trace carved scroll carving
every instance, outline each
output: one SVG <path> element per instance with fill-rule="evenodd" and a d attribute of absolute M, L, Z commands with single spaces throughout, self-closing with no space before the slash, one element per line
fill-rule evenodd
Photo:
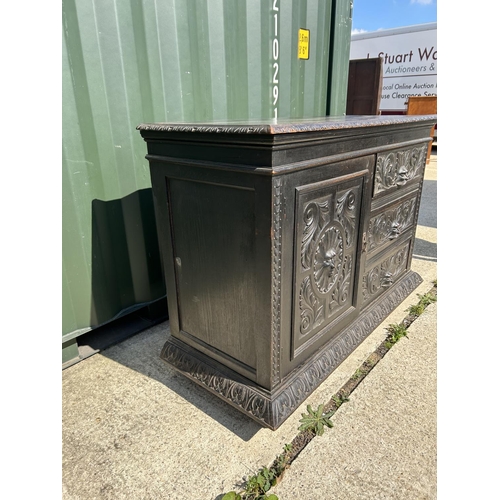
<path fill-rule="evenodd" d="M 308 204 L 304 212 L 304 227 L 302 239 L 301 256 L 302 267 L 305 271 L 311 267 L 315 245 L 318 236 L 323 228 L 330 220 L 329 206 L 330 200 L 325 200 L 320 202 L 313 202 Z"/>
<path fill-rule="evenodd" d="M 166 361 L 177 369 L 196 382 L 206 387 L 220 397 L 230 402 L 241 410 L 264 422 L 268 421 L 270 410 L 270 403 L 268 399 L 264 397 L 260 393 L 245 385 L 225 376 L 216 369 L 193 356 L 177 343 L 176 340 L 171 338 L 167 341 L 162 350 L 161 354 L 161 358 Z"/>
<path fill-rule="evenodd" d="M 315 295 L 312 289 L 310 275 L 303 280 L 301 287 L 299 301 L 301 313 L 301 319 L 300 330 L 303 335 L 318 326 L 321 325 L 325 318 L 323 302 Z"/>
<path fill-rule="evenodd" d="M 375 250 L 383 245 L 387 242 L 398 238 L 400 234 L 412 225 L 414 221 L 416 202 L 416 197 L 399 204 L 397 207 L 388 210 L 370 219 L 367 235 L 367 251 L 370 252 Z"/>
<path fill-rule="evenodd" d="M 332 313 L 336 310 L 340 308 L 346 303 L 349 296 L 350 286 L 350 282 L 352 274 L 352 265 L 353 259 L 351 255 L 345 257 L 345 262 L 335 287 L 332 292 L 330 296 L 329 307 L 329 312 Z"/>
<path fill-rule="evenodd" d="M 341 223 L 345 231 L 346 241 L 346 247 L 350 248 L 353 243 L 356 224 L 356 196 L 352 190 L 349 190 L 337 200 L 336 207 L 336 214 L 337 218 Z"/>
<path fill-rule="evenodd" d="M 375 175 L 374 196 L 391 188 L 404 186 L 408 182 L 422 174 L 425 166 L 427 151 L 427 145 L 422 145 L 411 148 L 385 153 L 378 154 L 377 159 Z"/>
<path fill-rule="evenodd" d="M 307 335 L 325 323 L 337 310 L 345 305 L 352 289 L 353 255 L 357 225 L 358 187 L 337 193 L 335 202 L 333 194 L 316 199 L 305 204 L 302 215 L 303 221 L 300 254 L 301 269 L 308 272 L 302 279 L 299 292 L 300 326 L 300 335 Z"/>

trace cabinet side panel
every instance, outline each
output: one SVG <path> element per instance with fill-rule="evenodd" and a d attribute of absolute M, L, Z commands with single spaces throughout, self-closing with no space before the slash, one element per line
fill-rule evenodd
<path fill-rule="evenodd" d="M 256 366 L 255 345 L 255 330 L 258 324 L 255 320 L 259 313 L 257 295 L 255 223 L 255 191 L 245 188 L 176 179 L 168 179 L 173 235 L 175 269 L 177 280 L 179 323 L 180 329 L 202 343 L 203 347 L 214 348 L 255 370 Z"/>

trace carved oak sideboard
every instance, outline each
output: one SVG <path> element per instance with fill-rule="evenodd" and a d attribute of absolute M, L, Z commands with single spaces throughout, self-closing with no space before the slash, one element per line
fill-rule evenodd
<path fill-rule="evenodd" d="M 137 126 L 147 144 L 157 225 L 165 275 L 170 323 L 161 357 L 180 372 L 263 425 L 275 430 L 304 400 L 422 281 L 410 268 L 428 145 L 436 116 L 354 116 L 268 123 L 182 124 L 154 123 Z"/>

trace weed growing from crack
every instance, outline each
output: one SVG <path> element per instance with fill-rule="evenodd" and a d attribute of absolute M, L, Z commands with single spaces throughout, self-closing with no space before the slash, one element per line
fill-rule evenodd
<path fill-rule="evenodd" d="M 247 479 L 244 486 L 244 491 L 239 492 L 231 491 L 224 495 L 220 500 L 279 500 L 277 496 L 273 494 L 268 494 L 269 489 L 277 484 L 278 481 L 291 462 L 291 456 L 293 447 L 292 444 L 285 444 L 283 448 L 283 452 L 278 456 L 270 467 L 263 467 L 255 474 Z"/>
<path fill-rule="evenodd" d="M 276 478 L 274 474 L 271 470 L 266 467 L 262 467 L 257 474 L 253 476 L 247 481 L 245 489 L 246 496 L 244 497 L 249 499 L 262 500 L 269 499 L 269 496 L 266 495 L 270 488 L 276 484 Z"/>
<path fill-rule="evenodd" d="M 429 292 L 423 295 L 418 294 L 419 300 L 417 304 L 410 306 L 407 310 L 410 314 L 417 317 L 421 315 L 424 311 L 427 306 L 437 301 L 436 295 Z"/>
<path fill-rule="evenodd" d="M 270 468 L 266 467 L 261 468 L 256 474 L 247 479 L 243 490 L 240 494 L 234 491 L 227 492 L 220 500 L 279 500 L 277 496 L 273 494 L 268 495 L 268 490 L 276 484 L 295 457 L 293 451 L 293 444 L 285 444 L 283 451 L 274 461 Z M 330 419 L 335 410 L 324 412 L 324 405 L 320 404 L 317 410 L 313 410 L 311 405 L 307 405 L 307 413 L 302 414 L 301 424 L 299 428 L 301 432 L 297 437 L 303 436 L 306 437 L 306 445 L 310 439 L 316 435 L 321 436 L 324 432 L 325 427 L 332 428 L 333 424 Z"/>
<path fill-rule="evenodd" d="M 332 396 L 332 400 L 335 404 L 337 408 L 338 409 L 344 402 L 348 402 L 349 400 L 349 398 L 342 393 L 337 393 L 336 395 Z"/>
<path fill-rule="evenodd" d="M 329 418 L 333 415 L 334 411 L 331 411 L 327 413 L 324 413 L 324 405 L 321 403 L 316 411 L 312 409 L 311 405 L 307 405 L 307 413 L 302 413 L 302 419 L 300 419 L 301 424 L 298 429 L 302 431 L 312 431 L 316 435 L 322 435 L 324 432 L 324 426 L 331 428 L 333 424 Z"/>
<path fill-rule="evenodd" d="M 368 368 L 373 368 L 371 367 L 375 366 L 376 362 L 372 357 L 369 357 L 364 363 Z"/>
<path fill-rule="evenodd" d="M 288 463 L 290 458 L 290 454 L 293 448 L 291 444 L 285 444 L 284 449 L 283 447 L 284 452 L 279 455 L 275 460 L 271 468 L 275 472 L 276 478 L 280 478 L 288 466 Z"/>
<path fill-rule="evenodd" d="M 407 310 L 411 315 L 419 317 L 417 316 L 419 316 L 424 312 L 425 308 L 422 304 L 418 303 L 418 304 L 410 306 Z"/>
<path fill-rule="evenodd" d="M 221 500 L 242 500 L 242 496 L 234 491 L 230 491 L 223 496 Z"/>
<path fill-rule="evenodd" d="M 407 336 L 408 330 L 407 332 L 407 327 L 402 324 L 392 324 L 387 328 L 388 334 L 384 345 L 388 348 L 390 348 L 399 340 L 403 337 Z"/>
<path fill-rule="evenodd" d="M 367 374 L 367 371 L 361 367 L 357 369 L 351 377 L 353 380 L 357 380 L 363 377 Z"/>

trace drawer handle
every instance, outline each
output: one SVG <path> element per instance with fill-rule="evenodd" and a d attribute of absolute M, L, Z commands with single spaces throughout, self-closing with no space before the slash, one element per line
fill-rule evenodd
<path fill-rule="evenodd" d="M 391 227 L 391 230 L 389 235 L 389 239 L 392 240 L 398 238 L 401 233 L 401 224 L 397 222 L 394 222 Z"/>
<path fill-rule="evenodd" d="M 391 286 L 392 285 L 394 281 L 391 273 L 387 272 L 383 275 L 383 276 L 381 280 L 381 285 L 383 288 L 387 288 Z"/>
<path fill-rule="evenodd" d="M 397 174 L 396 184 L 399 186 L 404 186 L 410 179 L 410 175 L 408 169 L 406 165 L 403 165 L 398 169 Z"/>

